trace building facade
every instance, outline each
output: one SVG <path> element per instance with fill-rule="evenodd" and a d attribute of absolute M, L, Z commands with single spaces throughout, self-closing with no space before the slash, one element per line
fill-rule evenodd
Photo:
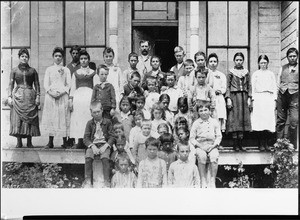
<path fill-rule="evenodd" d="M 129 53 L 133 51 L 138 53 L 139 41 L 145 39 L 150 41 L 152 48 L 151 53 L 158 55 L 162 58 L 162 69 L 166 71 L 175 63 L 173 52 L 174 46 L 181 45 L 186 51 L 186 58 L 192 58 L 199 49 L 207 54 L 215 51 L 219 57 L 219 69 L 225 73 L 233 66 L 233 54 L 239 51 L 243 52 L 245 56 L 245 67 L 249 69 L 251 73 L 258 69 L 257 59 L 260 54 L 266 54 L 270 60 L 269 69 L 277 74 L 281 65 L 287 63 L 285 53 L 289 47 L 298 47 L 299 27 L 299 2 L 295 1 L 195 1 L 161 1 L 157 2 L 141 1 L 82 1 L 78 2 L 64 1 L 7 1 L 1 3 L 1 89 L 2 99 L 7 97 L 10 70 L 18 64 L 18 50 L 22 47 L 28 48 L 30 52 L 30 59 L 29 64 L 38 70 L 41 86 L 41 112 L 43 108 L 44 97 L 43 80 L 46 68 L 52 64 L 52 52 L 54 47 L 59 46 L 66 50 L 65 65 L 71 61 L 69 50 L 72 45 L 79 45 L 87 49 L 91 56 L 91 60 L 98 65 L 103 62 L 103 49 L 108 46 L 113 48 L 115 52 L 115 61 L 124 71 L 128 65 L 127 58 Z M 2 118 L 1 129 L 3 137 L 4 144 L 10 144 L 15 142 L 14 138 L 8 136 L 9 108 L 2 105 Z M 45 136 L 37 139 L 44 143 Z"/>

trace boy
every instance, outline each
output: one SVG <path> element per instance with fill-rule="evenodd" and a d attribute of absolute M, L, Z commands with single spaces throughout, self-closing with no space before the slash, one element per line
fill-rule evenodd
<path fill-rule="evenodd" d="M 173 112 L 174 115 L 176 115 L 178 111 L 177 102 L 179 98 L 184 96 L 183 91 L 177 86 L 175 86 L 176 76 L 174 72 L 170 71 L 166 73 L 165 77 L 166 79 L 167 89 L 160 94 L 168 94 L 170 97 L 169 110 Z"/>
<path fill-rule="evenodd" d="M 139 86 L 139 85 L 141 81 L 141 76 L 140 76 L 139 72 L 136 71 L 131 74 L 131 76 L 130 81 L 125 85 L 124 86 L 124 95 L 129 97 L 130 103 L 132 110 L 136 110 L 136 98 L 137 96 L 141 96 L 145 93 L 144 92 L 143 88 Z"/>
<path fill-rule="evenodd" d="M 191 98 L 191 89 L 195 86 L 196 82 L 196 79 L 194 73 L 194 68 L 195 68 L 193 60 L 189 59 L 187 59 L 183 62 L 184 70 L 184 75 L 180 76 L 178 80 L 177 86 L 181 89 L 183 90 L 184 94 L 185 97 Z"/>
<path fill-rule="evenodd" d="M 93 119 L 87 122 L 83 140 L 85 145 L 88 147 L 85 153 L 85 180 L 83 184 L 83 188 L 92 186 L 93 161 L 95 157 L 100 157 L 103 165 L 103 169 L 104 183 L 106 187 L 110 187 L 110 182 L 109 178 L 110 174 L 109 155 L 110 155 L 111 147 L 115 141 L 114 135 L 112 131 L 112 125 L 110 120 L 102 117 L 103 109 L 100 101 L 95 101 L 90 104 L 90 109 Z"/>
<path fill-rule="evenodd" d="M 144 115 L 144 118 L 147 119 L 151 119 L 151 114 L 150 112 L 152 111 L 147 110 L 145 107 L 145 97 L 143 96 L 137 96 L 136 101 L 136 111 L 142 111 Z"/>
<path fill-rule="evenodd" d="M 158 93 L 158 89 L 157 82 L 156 78 L 152 76 L 150 76 L 147 78 L 147 82 L 148 92 L 146 95 L 145 104 L 145 109 L 149 112 L 151 112 L 153 104 L 159 101 L 160 94 Z"/>
<path fill-rule="evenodd" d="M 159 136 L 161 137 L 158 138 L 161 146 L 158 152 L 158 157 L 162 159 L 166 162 L 167 170 L 168 172 L 171 163 L 173 163 L 176 159 L 177 161 L 177 155 L 176 151 L 174 147 L 174 138 L 172 134 L 170 133 L 166 133 Z"/>
<path fill-rule="evenodd" d="M 141 80 L 143 78 L 144 74 L 145 73 L 141 72 L 137 69 L 137 65 L 139 61 L 138 58 L 138 54 L 137 54 L 134 52 L 133 52 L 128 55 L 128 61 L 129 65 L 128 69 L 126 69 L 123 73 L 123 75 L 126 79 L 125 83 L 129 83 L 131 78 L 131 74 L 134 72 L 139 72 L 141 76 Z"/>
<path fill-rule="evenodd" d="M 195 188 L 199 188 L 200 186 L 200 179 L 199 172 L 196 165 L 188 159 L 189 157 L 190 152 L 190 148 L 188 144 L 179 144 L 178 147 L 178 151 L 179 159 L 171 164 L 168 173 L 168 185 L 171 187 L 178 187 Z"/>
<path fill-rule="evenodd" d="M 184 71 L 185 71 L 184 69 L 183 60 L 186 54 L 185 53 L 184 49 L 180 46 L 176 46 L 174 49 L 174 55 L 176 59 L 177 63 L 177 64 L 173 66 L 170 70 L 171 71 L 175 72 L 176 78 L 177 79 L 179 80 L 180 77 L 184 75 Z"/>
<path fill-rule="evenodd" d="M 165 161 L 159 158 L 158 157 L 158 151 L 160 143 L 156 138 L 150 137 L 145 141 L 146 151 L 146 158 L 141 161 L 138 168 L 138 174 L 137 187 L 140 188 L 159 188 L 166 187 L 167 185 L 167 176 L 166 165 Z"/>
<path fill-rule="evenodd" d="M 107 82 L 107 77 L 109 72 L 109 68 L 108 67 L 104 65 L 100 65 L 97 69 L 97 73 L 99 76 L 100 80 L 100 84 L 97 84 L 94 86 L 92 95 L 91 102 L 98 101 L 100 101 L 102 105 L 103 111 L 103 117 L 108 119 L 112 119 L 112 116 L 114 116 L 116 107 L 116 96 L 114 88 L 112 84 Z"/>
<path fill-rule="evenodd" d="M 196 120 L 193 124 L 191 128 L 190 135 L 190 142 L 195 146 L 196 150 L 196 155 L 198 162 L 198 167 L 200 175 L 201 184 L 202 188 L 210 187 L 211 188 L 215 188 L 215 179 L 217 174 L 219 153 L 218 148 L 220 143 L 222 139 L 222 135 L 220 125 L 216 119 L 210 117 L 210 108 L 211 104 L 207 101 L 202 100 L 197 104 L 196 109 L 199 114 L 200 118 Z M 208 171 L 206 166 L 208 162 L 210 169 L 210 178 L 211 179 L 207 180 Z M 207 161 L 209 157 L 209 162 Z"/>
<path fill-rule="evenodd" d="M 105 63 L 105 64 L 109 69 L 109 73 L 107 78 L 107 82 L 111 83 L 113 86 L 115 90 L 116 98 L 116 108 L 117 112 L 119 108 L 119 102 L 122 97 L 124 93 L 124 89 L 123 87 L 125 84 L 126 79 L 123 76 L 122 72 L 119 66 L 115 64 L 114 65 L 113 61 L 115 54 L 113 49 L 109 47 L 108 47 L 104 49 L 103 54 L 103 59 Z"/>
<path fill-rule="evenodd" d="M 142 82 L 142 86 L 144 90 L 148 90 L 147 83 L 147 78 L 151 76 L 152 76 L 157 80 L 158 88 L 158 92 L 160 92 L 163 86 L 166 86 L 165 79 L 165 73 L 160 70 L 161 62 L 160 58 L 157 56 L 152 56 L 150 61 L 151 63 L 152 70 L 145 74 Z"/>

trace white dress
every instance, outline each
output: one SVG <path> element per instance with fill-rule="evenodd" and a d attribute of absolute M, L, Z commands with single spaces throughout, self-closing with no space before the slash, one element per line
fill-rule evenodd
<path fill-rule="evenodd" d="M 99 76 L 95 72 L 95 71 L 89 68 L 82 68 L 82 67 L 73 74 L 72 79 L 70 95 L 73 97 L 73 111 L 71 112 L 70 135 L 70 137 L 75 138 L 83 138 L 87 122 L 92 118 L 90 110 L 91 97 L 92 95 L 94 85 L 98 84 L 100 81 Z"/>
<path fill-rule="evenodd" d="M 41 130 L 43 134 L 49 136 L 62 137 L 66 137 L 69 135 L 70 117 L 68 107 L 68 103 L 69 95 L 71 84 L 71 75 L 69 69 L 60 65 L 54 64 L 46 69 L 45 74 L 44 81 L 45 95 L 45 99 L 43 109 L 42 119 L 41 126 Z M 60 98 L 56 99 L 49 95 L 48 92 L 50 90 L 55 91 L 62 92 L 60 93 L 66 92 Z"/>
<path fill-rule="evenodd" d="M 277 92 L 275 74 L 269 70 L 258 70 L 253 73 L 251 78 L 252 88 L 253 110 L 251 114 L 251 120 L 252 130 L 258 131 L 267 130 L 272 131 L 270 132 L 275 132 L 276 121 L 275 116 L 275 101 L 277 97 Z"/>

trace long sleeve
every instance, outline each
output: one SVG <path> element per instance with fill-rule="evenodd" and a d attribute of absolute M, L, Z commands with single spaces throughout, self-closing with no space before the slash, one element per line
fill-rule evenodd
<path fill-rule="evenodd" d="M 50 89 L 50 72 L 48 67 L 45 72 L 44 81 L 44 85 L 45 93 L 47 93 Z"/>
<path fill-rule="evenodd" d="M 34 71 L 34 85 L 36 92 L 37 95 L 40 96 L 40 88 L 39 77 L 37 72 L 34 68 L 33 73 Z"/>
<path fill-rule="evenodd" d="M 211 104 L 211 108 L 214 109 L 215 109 L 216 105 L 216 99 L 215 90 L 210 87 L 209 88 L 209 96 Z"/>
<path fill-rule="evenodd" d="M 15 73 L 14 69 L 13 69 L 10 74 L 9 88 L 8 93 L 8 97 L 12 97 L 12 92 L 14 88 L 15 82 Z"/>
<path fill-rule="evenodd" d="M 252 86 L 250 73 L 248 72 L 247 76 L 246 74 L 247 80 L 248 94 L 249 97 L 252 97 Z"/>
<path fill-rule="evenodd" d="M 281 80 L 282 68 L 281 66 L 278 74 L 277 77 L 277 83 L 276 81 L 277 85 L 277 93 L 278 91 L 280 86 Z"/>
<path fill-rule="evenodd" d="M 231 89 L 230 91 L 231 84 L 231 81 L 233 77 L 232 73 L 230 71 L 227 75 L 227 86 L 225 95 L 225 99 L 230 98 Z"/>
<path fill-rule="evenodd" d="M 83 139 L 84 145 L 88 147 L 92 144 L 93 144 L 92 141 L 91 137 L 92 135 L 92 126 L 91 121 L 88 121 L 86 125 L 86 126 Z"/>
<path fill-rule="evenodd" d="M 196 137 L 197 133 L 196 132 L 198 125 L 197 121 L 195 121 L 192 126 L 190 131 L 190 135 L 189 139 L 191 144 L 195 146 L 197 143 L 198 145 L 198 140 L 197 142 Z"/>
<path fill-rule="evenodd" d="M 75 74 L 73 74 L 71 80 L 71 84 L 70 97 L 73 97 L 76 89 L 76 78 Z"/>
<path fill-rule="evenodd" d="M 252 88 L 251 86 L 252 92 L 251 91 L 252 94 L 252 99 L 255 100 L 256 96 L 256 91 L 255 91 L 257 79 L 257 72 L 255 71 L 252 75 L 251 80 Z"/>
<path fill-rule="evenodd" d="M 66 74 L 65 77 L 65 84 L 64 91 L 68 94 L 70 93 L 71 83 L 71 74 L 69 69 L 68 68 L 64 68 L 65 74 Z"/>
<path fill-rule="evenodd" d="M 112 123 L 109 123 L 107 128 L 108 132 L 108 138 L 107 143 L 112 147 L 115 142 L 115 137 L 113 131 L 113 127 Z"/>
<path fill-rule="evenodd" d="M 171 187 L 173 186 L 174 182 L 174 169 L 173 165 L 175 164 L 172 163 L 169 168 L 168 173 L 168 186 Z"/>
<path fill-rule="evenodd" d="M 115 109 L 116 107 L 116 95 L 114 87 L 111 85 L 110 93 L 112 94 L 110 94 L 111 100 L 111 107 Z"/>
<path fill-rule="evenodd" d="M 277 87 L 275 75 L 272 71 L 270 74 L 271 76 L 271 80 L 272 88 L 274 99 L 275 101 L 277 98 Z"/>
<path fill-rule="evenodd" d="M 96 101 L 97 93 L 97 86 L 98 85 L 94 86 L 91 98 L 91 103 L 95 101 Z"/>
<path fill-rule="evenodd" d="M 98 74 L 96 73 L 93 77 L 93 86 L 98 85 L 96 84 L 100 84 L 100 78 Z"/>
<path fill-rule="evenodd" d="M 227 85 L 227 81 L 226 77 L 224 73 L 220 73 L 221 77 L 220 75 L 221 83 L 221 90 L 222 94 L 225 94 L 226 92 Z"/>

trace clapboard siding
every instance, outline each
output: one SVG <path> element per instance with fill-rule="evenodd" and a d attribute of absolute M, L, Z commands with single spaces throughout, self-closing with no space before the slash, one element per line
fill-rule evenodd
<path fill-rule="evenodd" d="M 298 48 L 298 42 L 299 32 L 298 28 L 299 22 L 299 2 L 293 1 L 283 1 L 281 4 L 281 13 L 282 11 L 281 18 L 281 64 L 285 64 L 287 62 L 286 57 L 286 52 L 290 47 L 294 47 Z"/>
<path fill-rule="evenodd" d="M 258 39 L 258 50 L 259 54 L 266 54 L 269 58 L 270 62 L 269 65 L 269 69 L 274 72 L 277 73 L 280 66 L 280 58 L 281 44 L 280 46 L 281 38 L 281 18 L 280 20 L 281 7 L 280 2 L 270 1 L 272 2 L 263 1 L 259 1 L 258 13 L 259 15 L 258 28 L 259 32 Z"/>

